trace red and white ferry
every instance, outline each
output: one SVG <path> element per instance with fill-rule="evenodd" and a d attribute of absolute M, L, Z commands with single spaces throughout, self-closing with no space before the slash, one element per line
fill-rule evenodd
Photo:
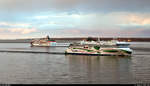
<path fill-rule="evenodd" d="M 31 42 L 31 46 L 37 46 L 41 47 L 44 46 L 48 47 L 53 46 L 66 46 L 66 47 L 70 45 L 70 43 L 58 43 L 54 40 L 50 39 L 48 35 L 46 38 L 36 39 L 32 40 Z"/>

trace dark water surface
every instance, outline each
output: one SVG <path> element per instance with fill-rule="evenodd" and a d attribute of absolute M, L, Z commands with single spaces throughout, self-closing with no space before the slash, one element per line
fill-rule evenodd
<path fill-rule="evenodd" d="M 5 84 L 67 84 L 71 83 L 96 84 L 123 84 L 142 83 L 140 82 L 146 83 L 150 83 L 150 43 L 146 43 L 142 42 L 144 43 L 133 43 L 132 42 L 131 47 L 134 51 L 133 55 L 131 57 L 127 57 L 105 56 L 95 56 L 73 55 L 60 55 L 46 54 L 18 53 L 14 53 L 0 52 L 0 83 Z M 44 51 L 57 51 L 62 52 L 67 48 L 65 47 L 30 47 L 30 44 L 26 43 L 0 43 L 0 49 L 15 50 L 23 50 Z"/>

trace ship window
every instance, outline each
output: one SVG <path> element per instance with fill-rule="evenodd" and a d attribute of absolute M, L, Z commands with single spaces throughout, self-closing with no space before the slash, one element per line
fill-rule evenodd
<path fill-rule="evenodd" d="M 114 53 L 119 51 L 115 50 L 103 50 L 103 52 L 114 52 Z"/>
<path fill-rule="evenodd" d="M 88 48 L 88 46 L 84 46 L 84 48 Z"/>

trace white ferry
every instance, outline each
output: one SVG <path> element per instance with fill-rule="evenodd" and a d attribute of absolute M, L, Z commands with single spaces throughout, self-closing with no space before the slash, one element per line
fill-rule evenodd
<path fill-rule="evenodd" d="M 130 56 L 132 53 L 132 49 L 129 48 L 129 46 L 130 44 L 126 42 L 121 42 L 114 40 L 110 41 L 82 41 L 78 43 L 71 44 L 65 52 L 67 54 L 73 54 L 88 55 L 113 55 L 117 56 L 115 55 L 124 56 Z"/>
<path fill-rule="evenodd" d="M 50 39 L 48 35 L 46 38 L 36 39 L 32 40 L 31 42 L 31 46 L 35 46 L 44 47 L 56 46 L 61 47 L 67 47 L 71 44 L 69 43 L 58 43 L 54 40 Z"/>

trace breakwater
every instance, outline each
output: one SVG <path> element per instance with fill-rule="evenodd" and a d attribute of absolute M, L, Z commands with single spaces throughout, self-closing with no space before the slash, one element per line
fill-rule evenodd
<path fill-rule="evenodd" d="M 12 50 L 2 49 L 4 50 L 0 50 L 0 52 L 4 52 L 15 53 L 31 53 L 44 54 L 51 54 L 64 55 L 82 55 L 95 56 L 116 56 L 116 55 L 106 54 L 86 54 L 72 53 L 66 53 L 62 51 L 63 52 L 54 51 L 56 52 L 43 51 L 39 51 L 25 50 Z M 131 54 L 134 55 L 144 55 L 142 54 Z M 124 56 L 122 55 L 118 55 L 119 56 Z M 150 55 L 149 53 L 148 55 Z"/>
<path fill-rule="evenodd" d="M 25 50 L 0 50 L 0 52 L 5 52 L 18 53 L 38 53 L 42 54 L 40 53 L 53 54 L 65 54 L 65 52 L 53 52 L 41 51 L 37 51 Z"/>

